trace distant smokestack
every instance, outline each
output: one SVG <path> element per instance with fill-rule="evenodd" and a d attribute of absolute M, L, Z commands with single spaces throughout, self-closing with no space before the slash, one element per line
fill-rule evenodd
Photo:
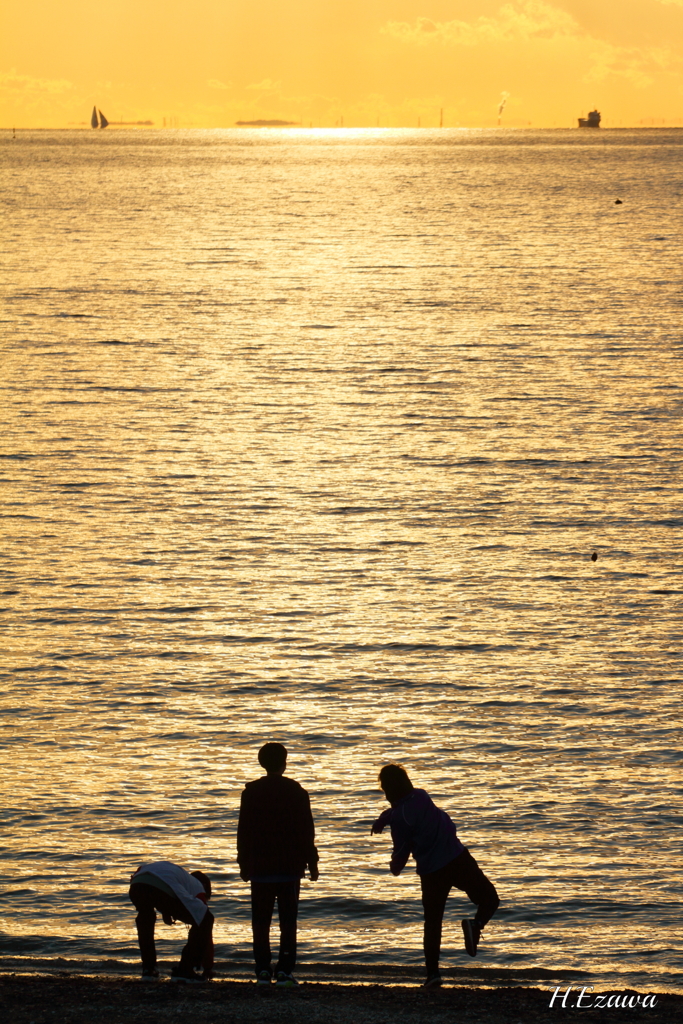
<path fill-rule="evenodd" d="M 506 91 L 501 92 L 501 98 L 499 103 L 498 112 L 498 126 L 501 122 L 501 116 L 503 112 L 510 94 Z"/>

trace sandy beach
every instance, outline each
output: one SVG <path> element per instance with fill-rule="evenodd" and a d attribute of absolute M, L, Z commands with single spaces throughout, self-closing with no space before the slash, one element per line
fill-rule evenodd
<path fill-rule="evenodd" d="M 566 984 L 550 1006 L 554 986 L 533 987 L 515 986 L 477 987 L 459 984 L 457 975 L 445 974 L 443 988 L 426 992 L 419 988 L 419 976 L 388 969 L 382 979 L 375 972 L 363 981 L 366 972 L 360 967 L 354 983 L 348 969 L 336 973 L 328 966 L 322 982 L 309 966 L 297 974 L 301 985 L 294 990 L 260 989 L 251 980 L 232 981 L 229 969 L 205 986 L 174 985 L 167 977 L 154 984 L 143 985 L 135 974 L 119 975 L 114 964 L 102 966 L 102 974 L 87 975 L 63 964 L 48 972 L 44 965 L 37 965 L 38 973 L 20 972 L 16 963 L 0 963 L 0 1019 L 15 1024 L 116 1024 L 137 1020 L 149 1024 L 165 1024 L 170 1019 L 199 1024 L 265 1024 L 272 1021 L 295 1024 L 420 1024 L 427 1020 L 455 1024 L 525 1024 L 532 1021 L 565 1020 L 568 1015 L 589 1022 L 656 1021 L 660 1024 L 672 1024 L 683 1019 L 683 995 L 655 993 L 655 1006 L 641 1004 L 645 993 L 628 992 L 628 1001 L 636 1005 L 623 1007 L 625 992 L 602 990 L 604 1006 L 597 1008 L 589 1003 L 598 993 L 592 993 L 586 1006 L 575 1007 L 580 988 L 571 988 L 565 1008 L 561 1006 Z"/>

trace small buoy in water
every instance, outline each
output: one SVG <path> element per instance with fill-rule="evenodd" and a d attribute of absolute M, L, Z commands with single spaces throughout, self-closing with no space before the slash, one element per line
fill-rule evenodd
<path fill-rule="evenodd" d="M 622 204 L 622 201 L 620 199 L 616 199 L 615 202 L 616 205 L 618 205 Z"/>
<path fill-rule="evenodd" d="M 596 552 L 593 552 L 591 556 L 591 560 L 594 562 L 597 561 L 597 557 L 598 557 Z"/>

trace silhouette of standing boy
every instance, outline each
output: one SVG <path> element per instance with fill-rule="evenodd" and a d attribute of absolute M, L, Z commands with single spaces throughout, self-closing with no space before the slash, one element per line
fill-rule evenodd
<path fill-rule="evenodd" d="M 267 743 L 259 750 L 258 761 L 268 774 L 247 784 L 242 794 L 237 839 L 238 862 L 242 879 L 251 883 L 253 945 L 257 984 L 269 985 L 273 976 L 271 964 L 270 928 L 274 906 L 277 900 L 280 929 L 279 957 L 275 972 L 278 987 L 294 987 L 297 983 L 291 974 L 296 961 L 298 905 L 301 879 L 308 867 L 311 881 L 318 880 L 318 853 L 314 843 L 315 833 L 308 793 L 294 780 L 284 777 L 287 758 L 286 748 L 281 743 Z"/>
<path fill-rule="evenodd" d="M 449 892 L 453 886 L 466 892 L 470 900 L 478 906 L 473 920 L 463 919 L 462 924 L 466 952 L 475 957 L 482 929 L 499 907 L 499 899 L 495 888 L 457 837 L 455 825 L 446 812 L 438 808 L 424 790 L 414 788 L 405 769 L 401 765 L 391 764 L 383 767 L 379 775 L 380 785 L 391 805 L 372 825 L 371 834 L 380 834 L 386 825 L 390 825 L 394 847 L 390 864 L 391 873 L 398 877 L 412 854 L 416 862 L 416 872 L 420 875 L 424 913 L 424 949 L 427 973 L 426 988 L 441 985 L 439 962 L 443 917 Z"/>

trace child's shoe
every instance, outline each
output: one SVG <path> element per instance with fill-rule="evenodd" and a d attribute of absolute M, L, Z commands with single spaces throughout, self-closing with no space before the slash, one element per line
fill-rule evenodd
<path fill-rule="evenodd" d="M 481 930 L 473 920 L 467 919 L 463 919 L 461 923 L 463 931 L 466 951 L 471 957 L 475 957 L 477 953 L 477 949 L 481 933 Z"/>

